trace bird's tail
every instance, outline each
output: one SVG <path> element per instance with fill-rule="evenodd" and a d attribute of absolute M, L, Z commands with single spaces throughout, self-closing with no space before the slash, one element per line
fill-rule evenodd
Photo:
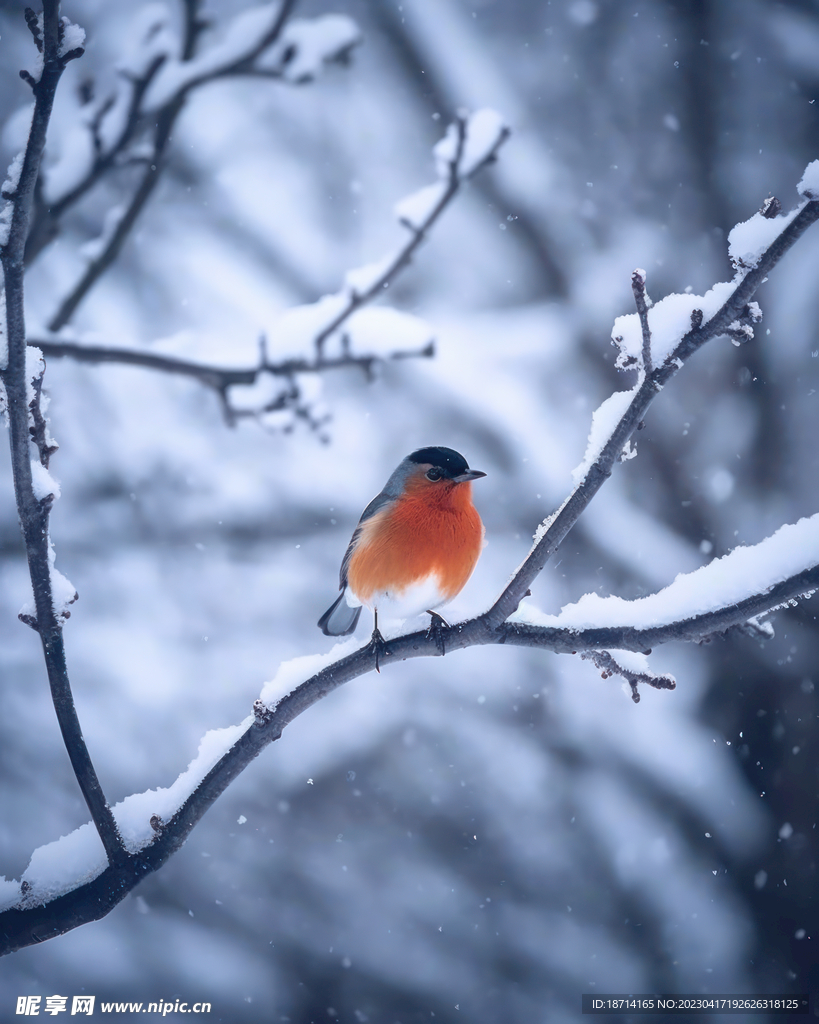
<path fill-rule="evenodd" d="M 330 608 L 322 615 L 317 624 L 324 634 L 330 636 L 341 636 L 350 634 L 355 630 L 361 611 L 361 606 L 351 607 L 346 600 L 346 587 Z"/>

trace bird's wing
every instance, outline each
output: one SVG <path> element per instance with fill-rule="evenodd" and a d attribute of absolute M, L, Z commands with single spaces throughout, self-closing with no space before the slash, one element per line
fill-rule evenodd
<path fill-rule="evenodd" d="M 363 524 L 383 508 L 395 501 L 394 497 L 381 492 L 367 505 L 361 516 L 358 524 L 353 534 L 342 561 L 339 577 L 339 586 L 342 590 L 347 584 L 347 575 L 350 561 L 355 550 L 362 532 Z"/>

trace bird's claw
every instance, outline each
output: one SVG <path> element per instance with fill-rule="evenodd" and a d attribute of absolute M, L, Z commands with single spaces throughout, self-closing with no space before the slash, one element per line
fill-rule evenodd
<path fill-rule="evenodd" d="M 375 666 L 376 670 L 380 675 L 379 659 L 387 654 L 387 643 L 377 626 L 373 630 L 368 647 L 375 654 Z"/>
<path fill-rule="evenodd" d="M 443 629 L 449 628 L 449 623 L 438 613 L 432 610 L 427 610 L 427 614 L 429 614 L 431 619 L 428 634 L 434 641 L 437 648 L 443 657 L 445 654 L 445 644 L 443 634 Z"/>

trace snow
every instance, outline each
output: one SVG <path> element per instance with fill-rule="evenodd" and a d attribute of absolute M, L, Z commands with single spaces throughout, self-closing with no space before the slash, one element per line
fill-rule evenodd
<path fill-rule="evenodd" d="M 30 887 L 24 896 L 18 901 L 18 906 L 25 908 L 41 905 L 93 880 L 107 868 L 107 857 L 94 825 L 88 822 L 69 834 L 34 850 L 21 880 Z"/>
<path fill-rule="evenodd" d="M 749 220 L 737 224 L 728 234 L 728 252 L 734 268 L 747 270 L 756 267 L 760 258 L 798 213 L 801 207 L 796 207 L 786 215 L 771 218 L 767 218 L 757 211 Z"/>
<path fill-rule="evenodd" d="M 309 82 L 321 72 L 322 66 L 359 43 L 361 35 L 356 23 L 347 15 L 330 14 L 311 19 L 294 19 L 287 24 L 279 42 L 271 54 L 276 60 L 276 64 L 281 64 L 281 55 L 293 47 L 296 51 L 283 68 L 283 76 L 285 80 L 296 83 Z M 259 61 L 261 67 L 267 67 L 270 60 Z"/>
<path fill-rule="evenodd" d="M 363 354 L 388 355 L 399 349 L 416 349 L 426 344 L 432 339 L 432 329 L 422 318 L 384 306 L 363 307 L 351 315 L 325 343 L 325 355 L 339 354 L 330 348 L 334 340 L 343 332 L 350 340 L 352 353 Z M 346 290 L 322 297 L 318 302 L 289 309 L 272 326 L 270 334 L 269 358 L 273 361 L 286 355 L 312 355 L 312 347 L 317 336 L 345 310 L 350 300 L 350 292 Z M 349 271 L 345 277 L 346 287 L 364 295 L 396 257 L 391 255 L 381 261 Z"/>
<path fill-rule="evenodd" d="M 656 367 L 669 357 L 681 339 L 691 328 L 691 313 L 696 309 L 702 310 L 704 323 L 711 319 L 724 304 L 737 285 L 736 281 L 716 283 L 704 296 L 673 293 L 654 303 L 648 311 L 648 321 L 652 336 L 651 345 L 653 362 Z M 642 330 L 638 314 L 634 313 L 620 316 L 615 319 L 611 338 L 620 349 L 616 364 L 620 369 L 640 363 L 642 352 Z"/>
<path fill-rule="evenodd" d="M 69 579 L 54 567 L 52 558 L 50 574 L 52 593 L 52 606 L 58 616 L 66 616 L 67 606 L 77 600 L 78 594 L 76 589 Z"/>
<path fill-rule="evenodd" d="M 799 194 L 811 199 L 819 198 L 819 160 L 813 160 L 806 168 L 802 178 L 797 186 L 797 190 Z"/>
<path fill-rule="evenodd" d="M 0 910 L 16 904 L 24 908 L 40 905 L 91 881 L 104 871 L 107 865 L 105 852 L 93 823 L 88 822 L 72 832 L 35 850 L 21 880 L 30 886 L 22 900 L 18 883 L 0 878 Z M 112 808 L 120 833 L 129 852 L 135 853 L 149 844 L 157 836 L 149 820 L 156 814 L 166 823 L 195 790 L 205 776 L 254 721 L 252 715 L 237 725 L 207 732 L 200 742 L 197 756 L 171 786 L 128 796 Z"/>
<path fill-rule="evenodd" d="M 252 715 L 236 725 L 208 731 L 200 741 L 197 754 L 188 767 L 169 787 L 149 790 L 128 796 L 112 808 L 121 835 L 127 849 L 134 854 L 151 842 L 155 835 L 150 819 L 156 814 L 166 823 L 196 789 L 207 774 L 250 726 L 254 720 Z"/>
<path fill-rule="evenodd" d="M 757 545 L 738 547 L 728 554 L 691 573 L 678 575 L 672 584 L 655 594 L 630 601 L 615 596 L 603 597 L 589 592 L 577 602 L 563 607 L 558 615 L 545 614 L 526 601 L 510 620 L 537 625 L 581 630 L 602 627 L 630 627 L 645 629 L 690 619 L 740 602 L 756 594 L 764 594 L 779 582 L 819 564 L 819 512 L 813 516 L 782 527 Z"/>
<path fill-rule="evenodd" d="M 604 401 L 593 414 L 591 427 L 583 461 L 572 472 L 572 478 L 576 486 L 584 480 L 589 470 L 600 454 L 610 438 L 617 425 L 625 414 L 636 393 L 636 388 L 628 391 L 616 392 Z"/>
<path fill-rule="evenodd" d="M 2 187 L 2 192 L 12 193 L 17 187 L 22 170 L 24 158 L 24 151 L 20 151 L 15 157 L 12 162 L 8 167 L 6 179 Z"/>
<path fill-rule="evenodd" d="M 401 199 L 394 207 L 394 213 L 399 222 L 415 230 L 422 228 L 440 202 L 447 188 L 447 183 L 443 181 L 438 181 L 419 190 Z"/>
<path fill-rule="evenodd" d="M 229 24 L 221 41 L 204 50 L 192 60 L 184 62 L 177 59 L 170 59 L 164 64 L 149 88 L 145 98 L 145 109 L 150 110 L 160 108 L 173 97 L 199 79 L 214 75 L 240 61 L 257 46 L 272 29 L 278 17 L 279 5 L 274 3 L 252 8 L 237 15 Z"/>
<path fill-rule="evenodd" d="M 344 329 L 351 339 L 353 352 L 364 354 L 374 354 L 387 357 L 397 350 L 415 350 L 424 346 L 432 340 L 433 332 L 431 324 L 419 317 L 388 306 L 366 306 L 356 311 L 345 324 Z"/>
<path fill-rule="evenodd" d="M 5 296 L 5 289 L 0 289 L 0 369 L 6 369 L 8 364 L 8 341 Z M 8 422 L 7 417 L 7 408 L 5 386 L 4 384 L 1 393 L 2 399 L 0 403 L 6 423 Z M 0 213 L 0 244 L 2 244 L 2 216 Z"/>
<path fill-rule="evenodd" d="M 170 11 L 164 3 L 149 3 L 137 9 L 126 32 L 122 34 L 121 47 L 116 66 L 123 78 L 130 79 L 142 78 L 156 58 L 161 56 L 168 57 L 179 51 L 179 41 L 170 24 Z M 131 89 L 122 89 L 122 95 L 128 93 Z"/>
<path fill-rule="evenodd" d="M 11 880 L 7 880 L 4 876 L 0 876 L 0 913 L 12 906 L 18 901 L 20 894 L 20 886 L 18 882 Z"/>
<path fill-rule="evenodd" d="M 159 72 L 148 90 L 145 101 L 146 109 L 156 109 L 167 103 L 171 98 L 200 80 L 222 74 L 257 50 L 274 27 L 278 18 L 280 5 L 276 3 L 252 8 L 241 13 L 232 20 L 220 42 L 206 49 L 190 61 L 168 60 Z M 315 77 L 326 62 L 332 60 L 358 42 L 361 35 L 353 20 L 344 15 L 326 15 L 315 19 L 294 20 L 286 25 L 278 40 L 256 59 L 259 68 L 280 73 L 284 79 L 296 83 L 304 82 Z"/>
<path fill-rule="evenodd" d="M 23 148 L 14 158 L 8 166 L 7 175 L 0 192 L 5 193 L 13 193 L 18 185 L 23 166 L 25 152 Z M 10 228 L 14 207 L 13 203 L 0 199 L 2 206 L 0 213 L 0 247 L 8 242 Z M 30 130 L 31 119 L 34 109 L 33 103 L 25 112 L 20 112 L 23 117 L 27 114 L 25 131 L 26 139 Z"/>
<path fill-rule="evenodd" d="M 5 202 L 0 212 L 0 246 L 5 246 L 9 239 L 11 221 L 13 213 L 13 204 L 9 202 Z M 6 350 L 6 360 L 7 358 L 7 348 Z"/>
<path fill-rule="evenodd" d="M 304 351 L 305 347 L 311 345 L 318 334 L 346 308 L 349 298 L 345 291 L 324 296 L 315 303 L 290 308 L 284 313 L 274 326 L 271 336 L 271 352 L 292 354 Z"/>
<path fill-rule="evenodd" d="M 78 25 L 73 23 L 67 17 L 62 17 L 63 37 L 59 52 L 61 57 L 73 50 L 83 47 L 85 42 L 86 36 L 85 30 Z"/>
<path fill-rule="evenodd" d="M 367 295 L 373 288 L 377 287 L 382 278 L 386 276 L 400 255 L 400 249 L 379 260 L 348 271 L 345 275 L 345 285 L 353 293 L 360 296 Z"/>
<path fill-rule="evenodd" d="M 473 113 L 468 119 L 466 139 L 459 167 L 459 171 L 462 177 L 470 176 L 486 158 L 498 142 L 506 127 L 502 116 L 496 111 L 490 108 L 484 108 Z"/>
<path fill-rule="evenodd" d="M 52 601 L 52 607 L 57 617 L 68 617 L 67 608 L 78 599 L 78 593 L 71 581 L 55 568 L 56 553 L 53 544 L 49 538 L 48 549 L 49 573 L 50 577 Z M 29 583 L 29 596 L 21 608 L 19 614 L 31 618 L 36 618 L 36 608 L 32 591 Z"/>
<path fill-rule="evenodd" d="M 32 383 L 32 381 L 40 376 L 44 370 L 45 364 L 41 350 L 35 346 L 28 346 L 26 349 L 26 392 L 27 404 L 35 399 L 35 392 Z"/>
<path fill-rule="evenodd" d="M 640 652 L 634 652 L 621 649 L 610 648 L 608 652 L 619 666 L 625 670 L 634 673 L 652 675 L 653 671 L 646 655 Z"/>
<path fill-rule="evenodd" d="M 505 122 L 498 112 L 490 108 L 482 108 L 467 116 L 463 147 L 457 167 L 458 177 L 465 178 L 472 174 L 498 143 L 500 136 L 506 129 Z M 438 177 L 445 180 L 449 177 L 451 166 L 457 155 L 458 145 L 458 127 L 454 124 L 450 124 L 443 139 L 436 144 L 433 150 Z"/>
<path fill-rule="evenodd" d="M 50 495 L 59 498 L 60 494 L 60 488 L 58 483 L 51 475 L 46 467 L 42 465 L 38 459 L 31 459 L 32 484 L 33 492 L 39 502 Z"/>
<path fill-rule="evenodd" d="M 331 649 L 325 653 L 295 657 L 282 663 L 273 679 L 264 684 L 260 694 L 260 699 L 270 710 L 274 710 L 280 701 L 300 684 L 335 662 L 353 653 L 360 648 L 362 642 L 353 636 L 334 645 Z"/>

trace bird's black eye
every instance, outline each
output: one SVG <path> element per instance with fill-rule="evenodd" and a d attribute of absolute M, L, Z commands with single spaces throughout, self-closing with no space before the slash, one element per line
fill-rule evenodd
<path fill-rule="evenodd" d="M 427 479 L 434 482 L 440 480 L 443 476 L 443 470 L 438 467 L 433 466 L 426 474 Z"/>

